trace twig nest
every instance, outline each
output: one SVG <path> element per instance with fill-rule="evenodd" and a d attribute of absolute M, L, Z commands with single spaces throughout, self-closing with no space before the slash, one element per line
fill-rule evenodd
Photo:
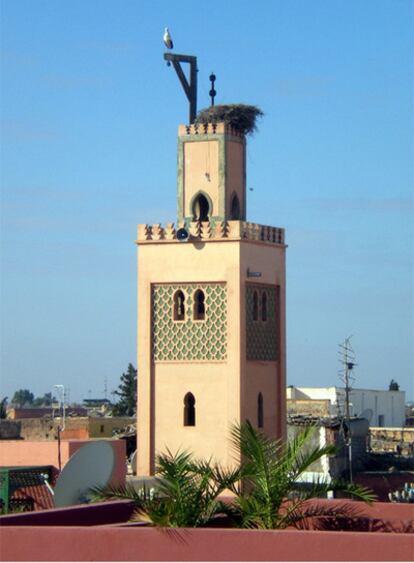
<path fill-rule="evenodd" d="M 257 130 L 257 126 L 256 122 L 258 118 L 263 116 L 263 112 L 257 106 L 242 104 L 231 104 L 227 105 L 223 105 L 211 106 L 200 111 L 197 116 L 196 123 L 201 124 L 223 122 L 243 134 L 250 134 Z"/>

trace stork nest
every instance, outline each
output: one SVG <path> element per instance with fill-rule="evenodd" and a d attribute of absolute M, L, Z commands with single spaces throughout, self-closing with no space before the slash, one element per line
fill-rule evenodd
<path fill-rule="evenodd" d="M 243 134 L 250 134 L 257 130 L 257 126 L 256 122 L 258 118 L 263 116 L 263 112 L 257 106 L 241 104 L 230 104 L 228 105 L 223 105 L 211 106 L 200 111 L 198 114 L 195 122 L 199 124 L 216 123 L 223 122 Z"/>

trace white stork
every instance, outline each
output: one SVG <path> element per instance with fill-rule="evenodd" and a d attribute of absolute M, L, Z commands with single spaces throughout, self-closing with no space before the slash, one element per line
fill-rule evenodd
<path fill-rule="evenodd" d="M 164 32 L 163 39 L 165 46 L 169 49 L 173 49 L 173 43 L 168 27 L 166 27 Z"/>

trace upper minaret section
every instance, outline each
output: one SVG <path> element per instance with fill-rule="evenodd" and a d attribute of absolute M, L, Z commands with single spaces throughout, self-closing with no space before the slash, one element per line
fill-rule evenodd
<path fill-rule="evenodd" d="M 223 123 L 208 123 L 204 124 L 180 125 L 178 131 L 177 207 L 177 223 L 187 223 L 197 221 L 214 223 L 225 221 L 246 220 L 246 139 L 244 134 Z"/>

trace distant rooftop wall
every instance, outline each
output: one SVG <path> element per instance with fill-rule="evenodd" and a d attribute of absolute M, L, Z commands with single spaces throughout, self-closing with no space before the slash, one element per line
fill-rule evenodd
<path fill-rule="evenodd" d="M 16 407 L 8 410 L 7 415 L 8 419 L 15 419 L 36 418 L 51 417 L 53 413 L 52 407 Z M 66 416 L 87 416 L 87 409 L 83 407 L 66 407 Z"/>
<path fill-rule="evenodd" d="M 114 431 L 120 431 L 126 427 L 136 422 L 136 417 L 68 417 L 65 421 L 65 428 L 61 433 L 62 439 L 79 439 L 83 440 L 91 438 L 111 438 Z M 53 420 L 50 416 L 39 418 L 24 418 L 17 420 L 6 420 L 0 422 L 0 439 L 21 439 L 34 441 L 39 440 L 53 440 L 57 439 L 57 430 L 60 423 L 60 419 Z"/>
<path fill-rule="evenodd" d="M 57 441 L 39 441 L 17 440 L 2 440 L 0 443 L 0 467 L 25 466 L 44 466 L 48 465 L 58 468 L 59 464 L 58 459 L 58 445 Z M 116 465 L 113 474 L 112 481 L 113 485 L 124 484 L 126 476 L 126 465 L 125 460 L 126 448 L 126 444 L 124 440 L 108 440 L 115 452 L 116 458 Z M 88 443 L 88 440 L 61 440 L 61 454 L 62 468 L 66 464 L 70 457 L 80 448 Z"/>
<path fill-rule="evenodd" d="M 326 417 L 330 415 L 330 400 L 297 399 L 291 399 L 287 398 L 287 415 L 299 415 L 319 417 Z"/>

